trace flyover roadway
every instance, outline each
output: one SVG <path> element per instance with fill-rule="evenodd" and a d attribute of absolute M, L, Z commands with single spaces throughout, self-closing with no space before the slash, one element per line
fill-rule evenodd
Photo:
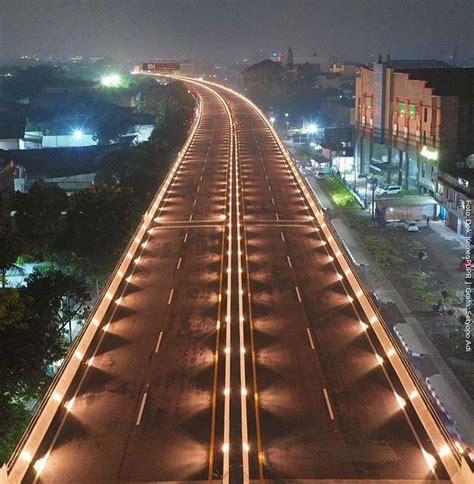
<path fill-rule="evenodd" d="M 426 456 L 437 454 L 379 343 L 365 322 L 364 312 L 343 273 L 321 227 L 310 210 L 301 185 L 265 119 L 245 100 L 224 88 L 188 80 L 188 85 L 201 100 L 201 113 L 193 138 L 161 199 L 129 272 L 123 275 L 123 281 L 90 346 L 64 400 L 34 456 L 23 482 L 68 483 L 156 482 L 164 481 L 287 482 L 294 480 L 422 481 L 448 479 L 441 461 L 429 467 Z"/>

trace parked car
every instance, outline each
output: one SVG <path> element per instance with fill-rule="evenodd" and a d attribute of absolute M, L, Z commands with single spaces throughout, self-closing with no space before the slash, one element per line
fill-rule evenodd
<path fill-rule="evenodd" d="M 325 173 L 321 171 L 318 171 L 316 174 L 316 178 L 319 179 L 325 179 Z"/>
<path fill-rule="evenodd" d="M 418 232 L 419 230 L 419 228 L 417 222 L 413 221 L 407 221 L 403 223 L 403 227 L 405 231 L 412 232 Z"/>
<path fill-rule="evenodd" d="M 375 193 L 378 195 L 388 195 L 397 194 L 401 192 L 402 191 L 402 187 L 398 185 L 383 185 L 381 186 L 380 186 L 375 189 Z"/>

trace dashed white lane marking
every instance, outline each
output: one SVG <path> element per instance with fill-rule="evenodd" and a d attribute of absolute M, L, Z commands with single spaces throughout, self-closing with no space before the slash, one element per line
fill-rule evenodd
<path fill-rule="evenodd" d="M 189 221 L 192 221 L 193 215 L 192 213 L 189 218 Z"/>
<path fill-rule="evenodd" d="M 146 391 L 143 395 L 139 411 L 136 422 L 137 427 L 140 424 L 143 413 L 144 408 L 147 397 L 147 393 Z"/>
<path fill-rule="evenodd" d="M 275 201 L 273 197 L 271 200 L 272 200 L 272 204 L 275 205 Z"/>
<path fill-rule="evenodd" d="M 297 297 L 299 302 L 301 303 L 302 301 L 299 289 L 296 285 L 295 288 L 295 289 Z"/>
<path fill-rule="evenodd" d="M 278 213 L 276 213 L 275 216 L 276 216 L 276 220 L 280 220 L 279 217 Z"/>
<path fill-rule="evenodd" d="M 195 206 L 197 202 L 197 199 L 194 199 L 193 204 L 193 206 Z"/>
<path fill-rule="evenodd" d="M 163 335 L 163 331 L 161 331 L 159 335 L 155 349 L 155 353 L 159 353 L 158 352 L 160 348 L 161 342 Z"/>
<path fill-rule="evenodd" d="M 310 343 L 311 348 L 314 350 L 315 348 L 312 336 L 309 328 L 306 328 L 308 336 Z"/>
<path fill-rule="evenodd" d="M 329 398 L 327 390 L 324 387 L 323 391 L 326 403 L 328 410 L 329 415 L 332 421 L 333 419 L 334 421 L 334 416 L 331 404 Z"/>
<path fill-rule="evenodd" d="M 180 269 L 181 264 L 182 260 L 182 257 L 180 257 L 177 264 L 176 269 Z"/>
<path fill-rule="evenodd" d="M 282 242 L 285 242 L 285 238 L 283 233 L 281 232 L 280 231 L 280 235 Z"/>
<path fill-rule="evenodd" d="M 174 288 L 172 289 L 171 289 L 168 300 L 168 305 L 170 305 L 171 304 L 174 292 Z"/>
<path fill-rule="evenodd" d="M 183 242 L 186 243 L 188 238 L 188 233 L 186 233 L 184 238 Z"/>
<path fill-rule="evenodd" d="M 292 265 L 291 260 L 289 256 L 287 256 L 287 259 L 288 265 L 291 269 L 292 267 Z"/>
<path fill-rule="evenodd" d="M 272 192 L 271 191 L 271 188 L 268 184 L 268 191 Z"/>

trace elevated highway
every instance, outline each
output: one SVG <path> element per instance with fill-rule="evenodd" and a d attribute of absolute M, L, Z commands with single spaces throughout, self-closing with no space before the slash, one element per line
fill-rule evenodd
<path fill-rule="evenodd" d="M 459 445 L 444 430 L 362 286 L 291 159 L 267 120 L 247 99 L 221 86 L 183 78 L 199 100 L 199 113 L 190 136 L 140 224 L 100 300 L 7 467 L 8 482 L 85 483 L 182 481 L 248 482 L 318 480 L 425 482 L 431 480 L 466 482 L 473 476 Z"/>

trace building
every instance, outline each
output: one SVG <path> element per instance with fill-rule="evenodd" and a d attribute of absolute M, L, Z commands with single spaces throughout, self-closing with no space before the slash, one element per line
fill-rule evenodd
<path fill-rule="evenodd" d="M 372 173 L 384 181 L 399 184 L 408 190 L 434 194 L 437 190 L 437 182 L 440 171 L 449 172 L 464 164 L 464 160 L 474 152 L 474 68 L 455 68 L 438 61 L 392 61 L 388 57 L 384 63 L 381 58 L 371 67 L 362 67 L 360 75 L 356 80 L 355 111 L 355 168 L 358 173 L 365 174 Z"/>
<path fill-rule="evenodd" d="M 471 223 L 471 206 L 474 199 L 474 171 L 467 168 L 453 170 L 450 174 L 439 170 L 436 186 L 435 198 L 441 205 L 440 218 L 445 221 L 446 225 L 454 231 L 466 235 L 470 228 L 466 225 Z M 465 222 L 468 217 L 470 222 Z"/>
<path fill-rule="evenodd" d="M 334 74 L 338 74 L 344 77 L 353 78 L 357 76 L 360 71 L 360 66 L 355 64 L 340 63 L 336 62 L 331 62 L 329 65 L 328 72 Z"/>

